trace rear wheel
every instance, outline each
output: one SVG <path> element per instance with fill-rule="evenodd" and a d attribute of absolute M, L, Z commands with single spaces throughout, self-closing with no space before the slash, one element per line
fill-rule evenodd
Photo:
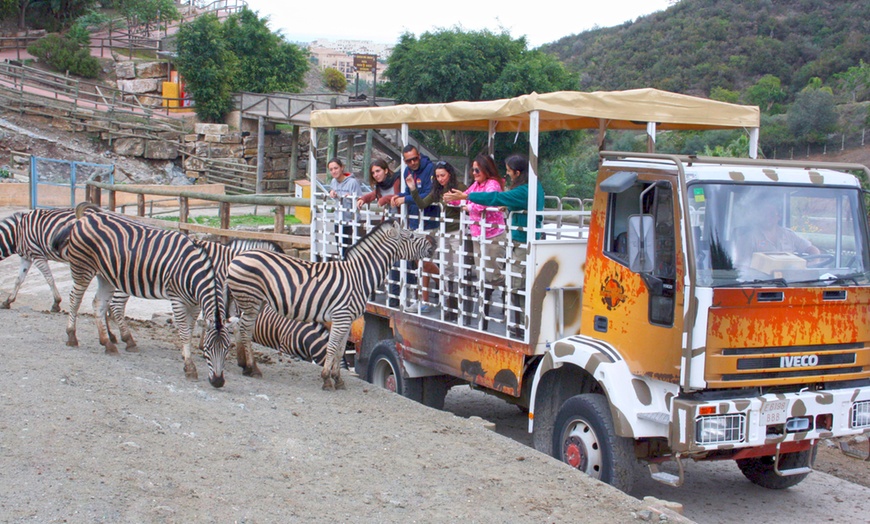
<path fill-rule="evenodd" d="M 804 473 L 787 476 L 780 476 L 774 470 L 774 456 L 765 456 L 736 460 L 737 464 L 744 476 L 755 484 L 770 489 L 785 489 L 796 485 L 803 481 L 810 473 Z M 780 471 L 808 466 L 811 458 L 815 458 L 816 448 L 815 446 L 810 450 L 781 454 L 779 467 Z"/>
<path fill-rule="evenodd" d="M 439 410 L 443 410 L 447 393 L 449 389 L 446 376 L 438 375 L 404 380 L 404 388 L 403 395 L 424 405 Z"/>
<path fill-rule="evenodd" d="M 636 478 L 637 462 L 634 452 L 634 443 L 632 439 L 616 436 L 615 430 L 607 399 L 601 394 L 582 394 L 570 398 L 561 407 L 555 421 L 553 436 L 553 456 L 593 477 L 611 485 L 625 492 L 630 491 Z"/>
<path fill-rule="evenodd" d="M 402 394 L 404 389 L 404 385 L 400 370 L 398 363 L 398 359 L 395 348 L 395 342 L 391 340 L 386 340 L 377 344 L 374 348 L 369 359 L 368 370 L 368 378 L 370 383 L 398 394 Z"/>

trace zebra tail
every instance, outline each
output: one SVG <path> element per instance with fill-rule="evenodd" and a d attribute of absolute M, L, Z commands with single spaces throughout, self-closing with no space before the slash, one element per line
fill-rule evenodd
<path fill-rule="evenodd" d="M 101 209 L 100 207 L 92 203 L 88 202 L 83 202 L 79 204 L 75 207 L 76 214 L 76 218 L 79 219 L 82 217 L 87 210 L 100 211 Z"/>
<path fill-rule="evenodd" d="M 74 222 L 72 222 L 61 229 L 54 235 L 50 243 L 50 247 L 55 255 L 61 258 L 66 258 L 62 256 L 69 242 L 69 239 Z"/>

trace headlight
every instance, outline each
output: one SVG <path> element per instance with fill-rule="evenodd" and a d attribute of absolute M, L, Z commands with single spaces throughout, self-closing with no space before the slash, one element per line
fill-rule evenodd
<path fill-rule="evenodd" d="M 696 442 L 702 445 L 713 444 L 742 442 L 745 438 L 745 414 L 739 413 L 732 414 L 705 416 L 699 417 L 695 419 L 696 431 Z"/>
<path fill-rule="evenodd" d="M 870 427 L 870 400 L 865 400 L 854 403 L 851 410 L 851 428 L 861 428 Z"/>

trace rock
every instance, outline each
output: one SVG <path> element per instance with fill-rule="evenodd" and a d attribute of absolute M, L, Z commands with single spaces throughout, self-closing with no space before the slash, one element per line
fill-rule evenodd
<path fill-rule="evenodd" d="M 117 62 L 115 65 L 115 74 L 117 79 L 133 79 L 136 77 L 135 64 L 130 61 L 125 61 L 123 62 Z"/>
<path fill-rule="evenodd" d="M 160 81 L 156 79 L 134 79 L 132 80 L 118 80 L 117 83 L 119 89 L 127 93 L 142 94 L 152 92 L 158 92 L 160 87 Z"/>
<path fill-rule="evenodd" d="M 142 138 L 119 138 L 113 141 L 113 149 L 116 154 L 124 156 L 143 156 L 145 152 L 145 140 Z"/>
<path fill-rule="evenodd" d="M 145 143 L 143 156 L 146 158 L 151 159 L 172 160 L 178 157 L 178 145 L 173 143 L 154 140 L 150 140 Z"/>
<path fill-rule="evenodd" d="M 196 123 L 195 126 L 195 133 L 203 135 L 224 135 L 229 133 L 229 126 L 226 124 L 218 124 L 200 123 Z"/>
<path fill-rule="evenodd" d="M 136 65 L 136 76 L 139 78 L 157 78 L 168 79 L 167 69 L 168 64 L 164 62 L 144 62 Z"/>

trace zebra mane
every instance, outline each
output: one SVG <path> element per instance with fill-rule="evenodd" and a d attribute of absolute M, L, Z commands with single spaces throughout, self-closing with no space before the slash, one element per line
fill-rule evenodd
<path fill-rule="evenodd" d="M 354 244 L 345 251 L 344 260 L 351 260 L 350 255 L 359 249 L 361 250 L 365 248 L 362 247 L 389 234 L 389 228 L 395 228 L 399 227 L 396 221 L 391 219 L 389 219 L 382 222 L 366 234 L 362 235 L 358 242 Z"/>

